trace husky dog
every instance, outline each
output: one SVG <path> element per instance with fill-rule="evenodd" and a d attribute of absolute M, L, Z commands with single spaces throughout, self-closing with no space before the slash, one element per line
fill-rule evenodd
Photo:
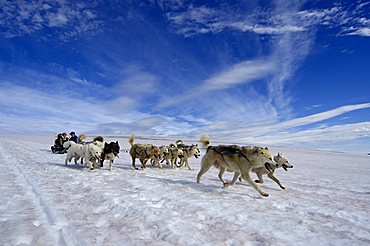
<path fill-rule="evenodd" d="M 160 149 L 159 160 L 158 160 L 153 156 L 151 160 L 152 167 L 153 166 L 160 166 L 158 167 L 163 168 L 162 163 L 166 158 L 169 154 L 169 150 L 167 146 L 163 145 L 164 146 L 160 146 L 159 149 Z"/>
<path fill-rule="evenodd" d="M 93 144 L 97 146 L 100 150 L 102 152 L 103 152 L 105 144 L 104 139 L 102 136 L 98 136 L 94 138 L 93 141 L 89 142 L 85 142 L 82 144 Z M 100 160 L 96 159 L 93 159 L 94 163 L 99 162 L 99 164 L 101 160 L 99 159 Z M 83 159 L 84 159 L 82 156 L 81 160 L 81 164 L 83 164 Z M 98 166 L 99 167 L 102 165 Z M 92 161 L 91 159 L 90 161 Z"/>
<path fill-rule="evenodd" d="M 105 146 L 104 138 L 102 136 L 99 136 L 95 137 L 91 143 L 92 143 L 97 146 L 103 151 L 103 150 Z"/>
<path fill-rule="evenodd" d="M 151 144 L 134 144 L 135 136 L 136 135 L 132 135 L 129 139 L 129 144 L 130 142 L 131 147 L 129 152 L 132 159 L 132 165 L 137 171 L 138 169 L 135 164 L 136 157 L 137 159 L 138 157 L 140 161 L 142 166 L 142 169 L 146 168 L 146 162 L 150 159 L 154 158 L 156 160 L 155 161 L 159 162 L 160 150 L 158 147 Z"/>
<path fill-rule="evenodd" d="M 115 142 L 110 142 L 109 145 L 106 141 L 105 143 L 101 158 L 100 163 L 102 168 L 103 166 L 104 160 L 109 160 L 110 162 L 109 167 L 109 171 L 113 170 L 112 169 L 112 165 L 115 158 L 116 156 L 117 158 L 120 151 L 120 147 L 118 141 Z"/>
<path fill-rule="evenodd" d="M 177 162 L 177 158 L 183 158 L 184 154 L 183 150 L 180 148 L 178 148 L 175 144 L 171 144 L 167 147 L 168 149 L 168 155 L 164 156 L 164 157 L 161 162 L 166 161 L 167 166 L 168 165 L 171 165 L 171 168 L 177 167 L 176 162 Z"/>
<path fill-rule="evenodd" d="M 253 168 L 251 172 L 255 172 L 257 174 L 258 180 L 255 180 L 256 183 L 262 183 L 264 182 L 262 176 L 267 174 L 267 176 L 278 184 L 281 189 L 285 189 L 285 187 L 281 184 L 280 180 L 275 177 L 274 174 L 275 169 L 280 168 L 282 167 L 286 172 L 288 168 L 293 168 L 293 165 L 290 164 L 286 157 L 285 157 L 280 153 L 277 154 L 279 155 L 274 156 L 274 160 L 277 164 L 271 166 L 272 170 L 271 172 L 267 171 L 265 167 Z M 236 181 L 239 177 L 239 181 L 241 181 L 239 173 L 235 172 L 234 175 L 233 179 L 229 185 L 234 185 Z"/>
<path fill-rule="evenodd" d="M 84 140 L 86 139 L 86 135 L 85 134 L 81 134 L 78 136 L 78 140 L 77 143 L 80 144 L 85 144 L 85 141 Z"/>
<path fill-rule="evenodd" d="M 73 157 L 76 165 L 79 158 L 83 158 L 85 159 L 88 166 L 89 166 L 90 170 L 94 169 L 96 160 L 100 160 L 102 151 L 101 150 L 98 146 L 92 143 L 81 145 L 83 144 L 77 144 L 73 141 L 69 141 L 63 144 L 65 148 L 69 147 L 65 161 L 66 166 L 68 161 L 69 163 Z"/>
<path fill-rule="evenodd" d="M 195 156 L 193 157 L 198 158 L 200 157 L 200 151 L 197 144 L 189 146 L 185 145 L 184 144 L 182 148 L 183 152 L 183 156 L 184 157 L 180 158 L 180 162 L 178 167 L 182 167 L 183 165 L 187 166 L 189 170 L 192 170 L 191 166 L 189 165 L 188 160 L 191 156 Z"/>
<path fill-rule="evenodd" d="M 240 147 L 240 150 L 232 152 L 233 151 L 222 151 L 216 146 L 209 146 L 210 142 L 209 138 L 204 137 L 201 140 L 204 146 L 207 147 L 207 150 L 201 161 L 201 168 L 197 176 L 197 183 L 199 183 L 201 176 L 209 170 L 209 168 L 215 165 L 220 168 L 220 172 L 223 171 L 229 170 L 240 173 L 242 178 L 246 181 L 263 196 L 267 197 L 268 193 L 263 192 L 257 184 L 250 178 L 250 173 L 253 168 L 264 167 L 269 170 L 271 170 L 271 166 L 276 164 L 271 153 L 270 152 L 266 146 L 266 148 L 256 147 L 252 148 L 248 147 Z M 219 176 L 220 180 L 225 184 L 226 183 L 221 176 Z M 224 145 L 222 148 L 226 149 Z M 233 149 L 233 147 L 229 149 Z"/>
<path fill-rule="evenodd" d="M 256 183 L 264 183 L 262 175 L 268 174 L 267 175 L 268 177 L 274 181 L 279 185 L 281 189 L 285 189 L 285 188 L 281 183 L 274 175 L 274 169 L 282 167 L 286 172 L 288 168 L 293 168 L 293 164 L 292 166 L 287 159 L 280 153 L 279 152 L 277 156 L 274 156 L 274 159 L 277 164 L 272 166 L 273 170 L 272 172 L 267 172 L 266 169 L 260 168 L 253 169 L 253 173 L 254 172 L 257 174 L 258 180 L 255 180 Z"/>

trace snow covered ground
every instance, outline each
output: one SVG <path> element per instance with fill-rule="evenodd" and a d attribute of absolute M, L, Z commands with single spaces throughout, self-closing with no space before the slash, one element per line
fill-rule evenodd
<path fill-rule="evenodd" d="M 202 183 L 198 184 L 194 181 L 199 168 L 200 160 L 191 159 L 190 163 L 195 170 L 162 168 L 148 168 L 144 171 L 137 171 L 132 169 L 128 153 L 121 153 L 114 165 L 112 172 L 107 171 L 108 161 L 103 169 L 92 171 L 78 165 L 64 166 L 65 155 L 52 154 L 49 150 L 54 137 L 33 137 L 21 136 L 9 138 L 2 136 L 0 140 L 0 245 L 316 245 L 370 245 L 370 156 L 277 148 L 271 148 L 274 154 L 281 150 L 295 167 L 287 172 L 277 169 L 276 175 L 287 189 L 283 191 L 271 180 L 265 178 L 265 183 L 260 187 L 271 195 L 267 198 L 261 197 L 257 192 L 244 182 L 228 188 L 223 188 L 217 177 L 217 169 L 212 169 L 202 177 Z M 107 138 L 108 141 L 118 140 L 124 149 L 130 146 L 125 138 Z M 136 142 L 171 143 L 164 140 L 148 141 L 137 139 Z M 227 173 L 226 178 L 230 180 L 233 174 Z"/>

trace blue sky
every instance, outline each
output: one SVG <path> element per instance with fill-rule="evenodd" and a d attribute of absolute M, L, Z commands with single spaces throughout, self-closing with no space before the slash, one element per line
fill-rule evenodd
<path fill-rule="evenodd" d="M 185 1 L 181 0 L 165 1 L 0 1 L 0 134 L 47 134 L 73 130 L 78 133 L 119 135 L 172 136 L 197 139 L 203 134 L 211 135 L 211 139 L 242 143 L 298 147 L 351 152 L 370 153 L 370 1 Z"/>

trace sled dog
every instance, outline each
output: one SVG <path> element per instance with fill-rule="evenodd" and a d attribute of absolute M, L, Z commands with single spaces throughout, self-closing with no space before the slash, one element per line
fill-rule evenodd
<path fill-rule="evenodd" d="M 154 158 L 156 162 L 159 162 L 160 150 L 158 147 L 151 144 L 134 144 L 135 136 L 136 135 L 131 135 L 130 139 L 129 137 L 129 142 L 131 146 L 129 152 L 132 159 L 132 165 L 137 171 L 138 169 L 135 164 L 136 157 L 140 160 L 142 167 L 141 166 L 142 169 L 146 168 L 146 162 L 150 159 Z"/>
<path fill-rule="evenodd" d="M 176 163 L 178 158 L 183 158 L 184 154 L 182 149 L 177 147 L 175 144 L 170 144 L 168 147 L 168 155 L 164 156 L 164 157 L 161 162 L 166 161 L 167 166 L 168 165 L 171 165 L 171 168 L 177 167 Z"/>
<path fill-rule="evenodd" d="M 84 134 L 80 134 L 78 137 L 78 142 L 76 143 L 81 144 L 85 144 L 85 141 L 84 140 L 86 139 L 86 135 Z"/>
<path fill-rule="evenodd" d="M 75 163 L 76 165 L 79 158 L 84 158 L 86 162 L 87 165 L 89 166 L 90 170 L 94 170 L 96 160 L 100 160 L 102 151 L 101 150 L 98 146 L 92 143 L 86 144 L 77 144 L 73 141 L 69 141 L 63 144 L 65 148 L 69 147 L 65 161 L 65 166 L 69 162 L 74 158 Z"/>
<path fill-rule="evenodd" d="M 282 153 L 278 153 L 278 155 L 274 156 L 274 159 L 277 164 L 276 165 L 272 165 L 272 171 L 270 172 L 266 170 L 266 168 L 261 167 L 252 169 L 252 172 L 256 173 L 258 178 L 258 179 L 254 181 L 257 183 L 264 183 L 263 179 L 263 175 L 267 175 L 267 176 L 278 184 L 281 189 L 285 189 L 285 187 L 281 184 L 280 180 L 275 177 L 274 174 L 275 169 L 279 168 L 283 168 L 286 172 L 289 168 L 293 168 L 293 165 L 290 164 L 287 158 L 282 155 Z M 229 185 L 234 185 L 238 178 L 241 181 L 239 173 L 235 172 L 234 175 L 233 179 Z M 218 174 L 221 175 L 223 174 Z"/>
<path fill-rule="evenodd" d="M 188 159 L 193 156 L 196 158 L 199 158 L 200 156 L 200 151 L 197 144 L 192 144 L 194 145 L 186 146 L 188 145 L 183 145 L 182 149 L 183 151 L 183 157 L 181 158 L 180 159 L 179 167 L 182 167 L 183 165 L 187 166 L 189 170 L 192 170 L 191 166 L 189 164 Z"/>
<path fill-rule="evenodd" d="M 118 155 L 120 151 L 120 147 L 118 141 L 114 142 L 110 142 L 109 145 L 106 141 L 102 152 L 102 154 L 100 162 L 102 168 L 103 166 L 104 160 L 109 160 L 109 171 L 111 171 L 113 162 L 116 157 L 120 157 Z"/>
<path fill-rule="evenodd" d="M 154 166 L 159 166 L 159 168 L 163 168 L 162 164 L 163 160 L 167 159 L 166 158 L 169 154 L 169 150 L 167 146 L 164 145 L 159 147 L 160 150 L 159 159 L 157 159 L 153 156 L 151 160 L 151 164 L 154 168 Z"/>
<path fill-rule="evenodd" d="M 273 157 L 268 148 L 256 147 L 239 147 L 239 150 L 233 146 L 222 145 L 221 147 L 217 146 L 210 146 L 210 141 L 208 137 L 202 137 L 201 141 L 203 145 L 207 148 L 207 150 L 201 161 L 201 168 L 197 176 L 197 183 L 199 183 L 201 176 L 209 170 L 213 166 L 218 166 L 220 169 L 220 173 L 223 173 L 227 170 L 229 170 L 240 173 L 242 178 L 246 181 L 263 196 L 267 197 L 268 193 L 262 191 L 259 186 L 251 179 L 250 174 L 253 168 L 263 167 L 270 171 L 272 165 L 276 165 L 276 163 L 273 159 Z M 220 180 L 225 184 L 227 184 L 220 175 L 219 176 Z"/>

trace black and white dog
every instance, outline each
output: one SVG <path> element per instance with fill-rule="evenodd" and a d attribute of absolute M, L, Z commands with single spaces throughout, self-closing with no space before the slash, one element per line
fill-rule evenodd
<path fill-rule="evenodd" d="M 112 165 L 115 158 L 116 156 L 117 158 L 120 150 L 120 147 L 118 143 L 118 141 L 114 142 L 110 142 L 109 145 L 106 141 L 102 153 L 100 163 L 102 168 L 103 166 L 104 160 L 108 160 L 110 161 L 109 170 L 111 171 L 112 169 Z"/>

